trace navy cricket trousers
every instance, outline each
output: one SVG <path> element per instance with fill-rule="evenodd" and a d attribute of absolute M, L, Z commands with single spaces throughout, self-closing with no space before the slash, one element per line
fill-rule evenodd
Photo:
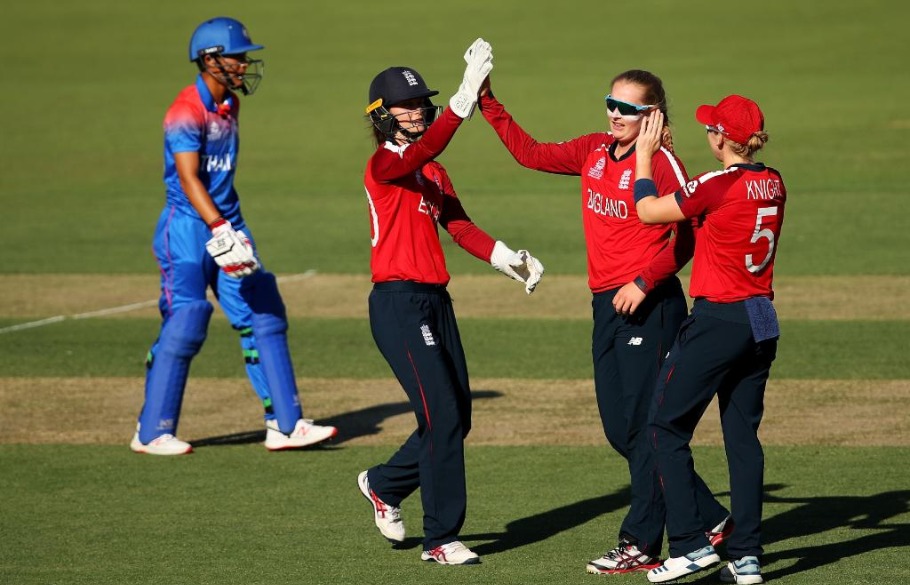
<path fill-rule="evenodd" d="M 632 316 L 624 317 L 617 314 L 611 303 L 618 289 L 595 294 L 592 301 L 594 320 L 592 348 L 596 397 L 605 435 L 612 448 L 627 460 L 630 474 L 631 492 L 630 508 L 620 528 L 619 537 L 634 542 L 643 553 L 658 557 L 662 547 L 666 511 L 657 473 L 654 453 L 649 443 L 647 430 L 648 416 L 661 364 L 686 316 L 686 302 L 679 280 L 675 277 L 650 293 Z M 718 524 L 729 514 L 699 477 L 699 505 L 706 522 L 703 530 Z"/>
<path fill-rule="evenodd" d="M 761 555 L 760 530 L 762 507 L 764 456 L 757 434 L 763 414 L 763 397 L 771 365 L 776 355 L 777 337 L 756 343 L 744 303 L 713 303 L 700 299 L 695 301 L 691 316 L 683 323 L 675 344 L 661 372 L 649 425 L 655 450 L 667 508 L 667 530 L 671 556 L 678 557 L 708 545 L 696 501 L 696 483 L 690 442 L 696 427 L 715 394 L 717 394 L 730 479 L 731 505 L 735 528 L 726 544 L 730 558 Z"/>
<path fill-rule="evenodd" d="M 369 297 L 369 315 L 374 340 L 406 393 L 417 419 L 417 429 L 387 462 L 367 470 L 371 487 L 381 499 L 391 506 L 399 507 L 402 500 L 420 487 L 424 516 L 424 547 L 428 550 L 456 540 L 465 519 L 467 501 L 464 455 L 464 440 L 471 427 L 471 397 L 466 362 L 450 296 L 444 287 L 404 281 L 376 283 Z"/>

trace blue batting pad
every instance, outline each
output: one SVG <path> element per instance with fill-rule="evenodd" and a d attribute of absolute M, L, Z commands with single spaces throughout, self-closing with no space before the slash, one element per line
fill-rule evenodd
<path fill-rule="evenodd" d="M 145 445 L 162 434 L 176 434 L 182 401 L 191 361 L 201 348 L 206 337 L 208 324 L 213 311 L 212 305 L 206 301 L 193 301 L 176 310 L 162 325 L 161 332 L 150 352 L 145 389 L 145 403 L 139 418 L 139 440 Z"/>

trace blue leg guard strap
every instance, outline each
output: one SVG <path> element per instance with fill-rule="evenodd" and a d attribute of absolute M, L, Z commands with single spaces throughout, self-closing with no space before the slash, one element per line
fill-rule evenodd
<path fill-rule="evenodd" d="M 176 433 L 183 396 L 191 362 L 200 349 L 206 337 L 208 324 L 213 310 L 212 305 L 206 301 L 194 301 L 178 309 L 163 324 L 159 337 L 149 353 L 145 389 L 145 403 L 139 418 L 140 427 L 139 438 L 143 444 L 147 444 L 158 436 Z"/>
<path fill-rule="evenodd" d="M 302 416 L 294 372 L 287 343 L 287 334 L 288 324 L 284 305 L 273 274 L 265 273 L 254 280 L 252 286 L 244 287 L 242 293 L 253 311 L 252 324 L 255 345 L 258 347 L 259 361 L 268 383 L 268 388 L 277 422 L 281 431 L 287 434 L 292 432 L 296 423 Z"/>

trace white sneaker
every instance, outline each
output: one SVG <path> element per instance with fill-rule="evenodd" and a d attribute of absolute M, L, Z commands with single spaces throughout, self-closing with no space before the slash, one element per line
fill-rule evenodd
<path fill-rule="evenodd" d="M 707 546 L 682 556 L 669 558 L 660 567 L 650 570 L 647 574 L 648 580 L 653 583 L 659 583 L 674 580 L 694 573 L 720 562 L 720 558 L 716 553 L 713 546 Z"/>
<path fill-rule="evenodd" d="M 764 583 L 761 573 L 760 562 L 756 556 L 746 556 L 741 559 L 729 562 L 719 573 L 720 580 L 725 583 L 734 583 L 738 585 L 758 585 Z"/>
<path fill-rule="evenodd" d="M 381 533 L 385 538 L 394 543 L 399 543 L 404 541 L 406 532 L 401 516 L 400 508 L 388 505 L 384 502 L 370 489 L 368 479 L 368 471 L 363 471 L 358 476 L 357 480 L 359 488 L 364 497 L 370 502 L 374 513 L 374 522 Z"/>
<path fill-rule="evenodd" d="M 288 435 L 281 432 L 275 420 L 266 421 L 267 431 L 266 438 L 264 443 L 266 448 L 271 451 L 301 448 L 316 444 L 336 436 L 338 432 L 337 427 L 316 425 L 312 419 L 299 419 L 296 424 L 294 430 Z"/>
<path fill-rule="evenodd" d="M 421 560 L 426 561 L 433 561 L 445 565 L 466 565 L 479 564 L 481 561 L 479 556 L 459 541 L 454 541 L 427 551 L 423 551 L 421 555 Z"/>
<path fill-rule="evenodd" d="M 145 454 L 158 455 L 180 455 L 192 453 L 192 446 L 188 443 L 180 440 L 171 434 L 165 434 L 153 439 L 150 443 L 146 444 L 140 443 L 138 427 L 136 432 L 130 443 L 130 447 L 133 452 Z"/>

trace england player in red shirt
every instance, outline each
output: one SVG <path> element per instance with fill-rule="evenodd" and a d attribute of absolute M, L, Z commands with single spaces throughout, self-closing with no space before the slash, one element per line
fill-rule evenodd
<path fill-rule="evenodd" d="M 753 155 L 767 142 L 763 114 L 755 101 L 733 94 L 716 104 L 698 107 L 696 119 L 706 125 L 708 145 L 724 170 L 701 174 L 670 197 L 655 197 L 658 190 L 651 178 L 651 154 L 658 149 L 662 117 L 658 111 L 645 118 L 639 142 L 635 196 L 639 218 L 649 225 L 696 218 L 699 223 L 690 289 L 694 304 L 661 371 L 650 425 L 667 506 L 667 529 L 671 558 L 647 574 L 651 583 L 673 580 L 721 561 L 700 527 L 690 442 L 696 426 L 715 394 L 718 398 L 729 471 L 734 526 L 726 544 L 731 561 L 720 572 L 721 581 L 743 584 L 762 584 L 760 531 L 763 484 L 763 452 L 757 434 L 763 411 L 764 390 L 777 346 L 779 328 L 773 305 L 773 269 L 784 217 L 786 190 L 779 172 L 753 160 Z"/>
<path fill-rule="evenodd" d="M 618 545 L 585 566 L 588 573 L 609 574 L 648 570 L 658 566 L 664 530 L 665 511 L 653 454 L 646 437 L 647 416 L 660 366 L 688 309 L 676 272 L 692 257 L 692 236 L 690 224 L 645 226 L 638 219 L 633 201 L 637 140 L 643 116 L 650 111 L 667 112 L 666 95 L 660 78 L 645 70 L 629 70 L 613 78 L 606 102 L 610 131 L 592 133 L 559 143 L 539 143 L 522 129 L 489 90 L 489 81 L 481 91 L 480 109 L 514 158 L 523 166 L 545 172 L 581 177 L 581 202 L 594 321 L 592 344 L 596 398 L 605 434 L 611 446 L 628 461 L 632 494 L 630 508 L 620 528 Z M 687 177 L 683 165 L 673 153 L 668 127 L 664 144 L 653 158 L 655 183 L 660 194 L 671 194 L 686 183 Z M 728 511 L 719 504 L 702 481 L 699 502 L 706 530 L 716 542 L 722 539 Z"/>
<path fill-rule="evenodd" d="M 376 75 L 370 87 L 368 112 L 378 147 L 368 162 L 364 178 L 370 218 L 372 290 L 368 301 L 373 338 L 408 396 L 417 418 L 417 429 L 387 462 L 370 468 L 358 476 L 359 489 L 372 505 L 375 525 L 390 542 L 402 542 L 406 536 L 400 513 L 401 502 L 420 487 L 423 509 L 424 544 L 421 559 L 446 565 L 477 564 L 480 557 L 457 539 L 465 518 L 467 501 L 463 442 L 471 427 L 471 394 L 464 353 L 447 287 L 449 277 L 437 229 L 441 225 L 460 247 L 525 285 L 528 295 L 535 289 L 544 267 L 525 251 L 514 252 L 479 229 L 465 212 L 444 167 L 436 159 L 475 106 L 480 86 L 492 68 L 491 45 L 478 38 L 465 55 L 468 63 L 462 85 L 441 114 L 429 99 L 439 93 L 429 89 L 415 69 L 394 66 Z"/>

